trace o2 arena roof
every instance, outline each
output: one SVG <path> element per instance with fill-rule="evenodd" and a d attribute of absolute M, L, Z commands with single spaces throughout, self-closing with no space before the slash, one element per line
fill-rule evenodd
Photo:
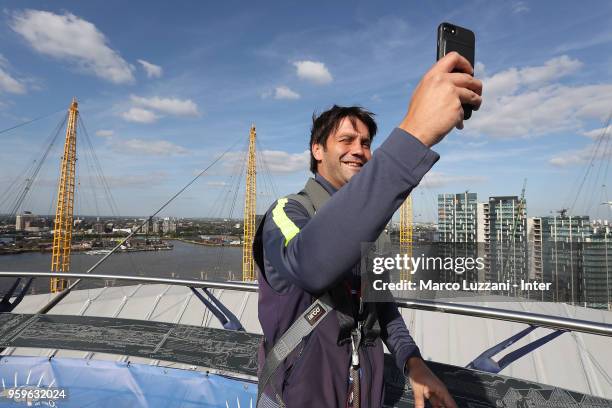
<path fill-rule="evenodd" d="M 608 399 L 612 398 L 612 338 L 575 332 L 566 332 L 504 368 L 499 374 L 558 387 Z M 187 287 L 154 284 L 150 285 L 120 286 L 74 291 L 52 310 L 52 314 L 108 317 L 154 321 L 215 328 L 223 328 L 221 324 Z M 465 366 L 487 349 L 526 328 L 525 324 L 467 316 L 401 308 L 401 312 L 425 359 L 458 366 Z M 554 303 L 530 302 L 496 302 L 471 304 L 606 323 L 612 323 L 612 312 Z M 214 289 L 213 294 L 238 317 L 247 332 L 262 333 L 257 316 L 257 293 L 222 289 Z M 1 354 L 49 357 L 67 357 L 162 365 L 178 368 L 193 368 L 182 364 L 148 360 L 143 358 L 67 350 L 20 348 L 8 348 Z M 52 294 L 28 295 L 12 313 L 34 313 L 51 299 Z M 504 355 L 553 331 L 545 328 L 538 328 L 499 354 Z"/>

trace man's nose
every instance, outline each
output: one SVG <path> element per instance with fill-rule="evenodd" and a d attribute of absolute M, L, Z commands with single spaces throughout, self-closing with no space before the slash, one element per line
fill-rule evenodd
<path fill-rule="evenodd" d="M 357 139 L 352 142 L 350 151 L 352 155 L 363 157 L 365 154 L 363 145 L 361 141 Z"/>

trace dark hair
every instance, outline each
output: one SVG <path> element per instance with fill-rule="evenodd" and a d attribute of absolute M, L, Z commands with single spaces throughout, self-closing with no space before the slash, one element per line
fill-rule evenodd
<path fill-rule="evenodd" d="M 345 107 L 334 105 L 333 107 L 317 116 L 316 111 L 313 115 L 312 119 L 313 121 L 309 146 L 310 152 L 310 169 L 312 173 L 316 173 L 317 167 L 317 161 L 312 152 L 312 145 L 315 143 L 323 145 L 325 150 L 327 140 L 330 135 L 336 132 L 342 120 L 347 116 L 354 128 L 356 125 L 356 119 L 362 121 L 368 129 L 371 141 L 377 132 L 377 125 L 374 119 L 374 114 L 358 106 Z"/>

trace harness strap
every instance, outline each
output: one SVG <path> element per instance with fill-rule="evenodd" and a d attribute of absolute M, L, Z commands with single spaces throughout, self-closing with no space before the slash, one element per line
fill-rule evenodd
<path fill-rule="evenodd" d="M 310 307 L 305 310 L 287 330 L 268 353 L 261 372 L 258 386 L 257 407 L 261 408 L 260 401 L 263 391 L 277 369 L 287 357 L 302 341 L 304 337 L 311 333 L 314 329 L 329 313 L 333 308 L 330 295 L 326 293 L 315 301 Z"/>
<path fill-rule="evenodd" d="M 314 301 L 311 306 L 306 309 L 286 331 L 267 354 L 258 382 L 257 408 L 272 408 L 285 406 L 281 395 L 275 394 L 275 401 L 263 391 L 281 364 L 288 356 L 319 323 L 333 310 L 339 307 L 337 315 L 339 320 L 340 332 L 338 341 L 340 345 L 344 337 L 346 341 L 352 340 L 352 331 L 355 321 L 352 316 L 350 295 L 345 292 L 343 286 L 338 286 Z M 305 208 L 311 219 L 317 212 L 331 196 L 315 179 L 310 178 L 303 190 L 298 193 L 286 196 L 283 200 L 295 200 Z M 353 385 L 351 393 L 357 400 L 355 408 L 359 408 L 360 389 L 358 359 L 357 366 L 351 364 L 350 373 Z M 366 336 L 367 340 L 375 339 L 380 333 L 380 328 L 375 311 L 368 315 L 367 322 L 373 325 L 372 330 Z M 257 233 L 253 248 L 262 248 L 261 231 L 264 221 L 262 220 Z M 258 265 L 263 265 L 262 251 L 255 250 L 255 259 Z M 361 344 L 361 323 L 359 329 L 359 341 L 353 345 L 358 357 L 358 351 Z M 292 237 L 298 233 L 293 231 L 287 235 Z M 339 304 L 333 302 L 332 298 L 336 299 Z"/>
<path fill-rule="evenodd" d="M 310 199 L 313 207 L 317 210 L 321 208 L 330 197 L 330 194 L 326 191 L 324 187 L 318 183 L 315 179 L 309 178 L 306 184 L 304 189 L 302 190 Z"/>

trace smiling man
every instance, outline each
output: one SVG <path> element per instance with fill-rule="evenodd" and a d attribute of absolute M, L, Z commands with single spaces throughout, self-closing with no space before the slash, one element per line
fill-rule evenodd
<path fill-rule="evenodd" d="M 343 107 L 336 106 L 323 113 L 317 118 L 313 118 L 313 128 L 311 134 L 311 170 L 313 174 L 318 175 L 321 182 L 328 183 L 337 190 L 349 181 L 351 177 L 358 173 L 366 162 L 370 160 L 372 155 L 370 148 L 372 139 L 376 133 L 377 126 L 373 119 L 372 114 L 358 107 Z"/>
<path fill-rule="evenodd" d="M 281 198 L 267 212 L 258 229 L 254 244 L 254 256 L 259 269 L 259 319 L 265 336 L 259 352 L 259 390 L 258 407 L 381 407 L 383 402 L 383 341 L 392 354 L 399 368 L 407 374 L 413 389 L 416 408 L 424 408 L 424 400 L 429 399 L 433 407 L 457 407 L 446 388 L 425 364 L 395 304 L 366 302 L 361 298 L 360 263 L 362 244 L 376 241 L 395 212 L 439 157 L 430 147 L 437 143 L 454 127 L 463 128 L 463 111 L 461 105 L 467 103 L 477 109 L 481 102 L 482 83 L 472 77 L 473 70 L 468 61 L 455 53 L 450 53 L 433 66 L 416 88 L 408 112 L 400 124 L 373 155 L 370 148 L 377 126 L 371 113 L 359 107 L 333 107 L 313 119 L 310 141 L 311 169 L 315 176 L 300 193 Z"/>

